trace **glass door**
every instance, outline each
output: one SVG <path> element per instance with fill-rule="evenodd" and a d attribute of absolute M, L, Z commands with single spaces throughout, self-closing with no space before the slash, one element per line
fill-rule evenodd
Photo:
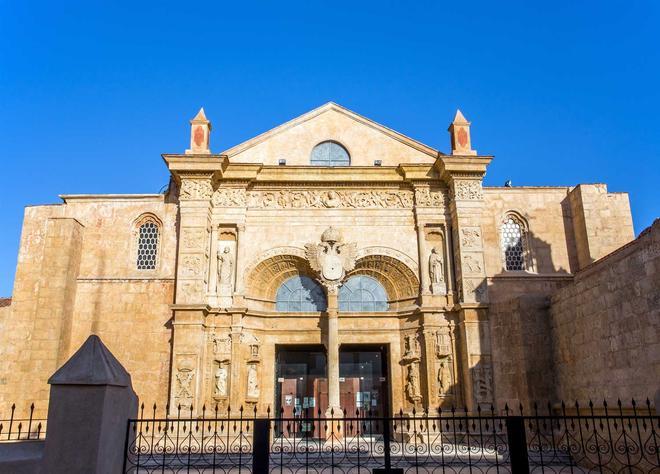
<path fill-rule="evenodd" d="M 297 423 L 284 423 L 276 428 L 278 435 L 290 437 L 320 437 L 318 422 L 312 420 L 325 414 L 328 402 L 327 393 L 326 362 L 325 349 L 321 346 L 276 346 L 276 413 L 278 417 L 290 419 L 296 418 L 301 420 Z"/>
<path fill-rule="evenodd" d="M 340 394 L 342 406 L 346 411 L 348 417 L 380 417 L 389 415 L 387 369 L 387 351 L 386 346 L 362 345 L 342 345 L 340 349 Z"/>

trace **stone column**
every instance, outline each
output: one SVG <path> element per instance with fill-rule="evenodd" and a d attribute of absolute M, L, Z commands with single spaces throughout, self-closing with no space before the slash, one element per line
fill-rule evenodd
<path fill-rule="evenodd" d="M 430 294 L 430 281 L 428 259 L 428 253 L 426 243 L 426 237 L 424 231 L 424 224 L 418 221 L 416 227 L 418 244 L 419 266 L 421 292 L 424 296 Z"/>
<path fill-rule="evenodd" d="M 338 288 L 327 288 L 327 333 L 326 337 L 327 357 L 328 395 L 329 404 L 326 416 L 330 416 L 332 411 L 334 411 L 334 417 L 341 416 L 340 390 L 339 379 L 339 349 L 338 326 Z"/>
<path fill-rule="evenodd" d="M 237 225 L 235 268 L 234 306 L 242 306 L 244 303 L 244 282 L 245 276 L 243 273 L 245 265 L 249 263 L 246 260 L 247 256 L 245 254 L 246 247 L 245 238 L 245 225 L 242 224 Z"/>

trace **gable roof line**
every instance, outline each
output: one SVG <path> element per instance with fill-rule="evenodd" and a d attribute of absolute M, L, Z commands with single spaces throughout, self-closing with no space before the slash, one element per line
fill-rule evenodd
<path fill-rule="evenodd" d="M 336 103 L 330 101 L 314 109 L 243 142 L 236 145 L 222 152 L 221 155 L 226 155 L 230 158 L 235 155 L 255 146 L 263 142 L 269 138 L 285 131 L 293 127 L 306 122 L 330 110 L 334 110 L 345 115 L 354 120 L 380 132 L 402 143 L 430 156 L 436 157 L 441 153 L 437 150 L 429 146 L 352 111 Z"/>

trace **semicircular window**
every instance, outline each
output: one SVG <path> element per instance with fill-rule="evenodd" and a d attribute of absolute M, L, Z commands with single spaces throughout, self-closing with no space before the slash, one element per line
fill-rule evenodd
<path fill-rule="evenodd" d="M 325 295 L 321 286 L 309 277 L 300 275 L 296 275 L 284 281 L 277 290 L 276 297 L 276 310 L 280 312 L 310 312 L 325 311 L 327 307 Z"/>
<path fill-rule="evenodd" d="M 364 275 L 357 275 L 351 277 L 340 287 L 338 296 L 339 304 L 339 310 L 349 312 L 379 312 L 388 311 L 387 294 L 384 288 L 380 282 L 372 277 Z"/>
<path fill-rule="evenodd" d="M 350 157 L 347 150 L 343 146 L 336 142 L 332 141 L 325 141 L 315 146 L 311 154 L 311 165 L 320 166 L 350 166 Z"/>

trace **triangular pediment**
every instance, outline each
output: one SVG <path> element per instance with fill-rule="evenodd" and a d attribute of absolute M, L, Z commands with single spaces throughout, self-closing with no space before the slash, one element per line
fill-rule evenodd
<path fill-rule="evenodd" d="M 261 163 L 267 165 L 277 165 L 280 159 L 286 160 L 286 165 L 309 165 L 311 152 L 315 145 L 325 141 L 338 142 L 349 151 L 352 166 L 373 166 L 375 160 L 381 160 L 383 166 L 396 166 L 403 163 L 433 163 L 439 153 L 434 149 L 332 102 L 326 104 L 223 152 L 231 162 L 244 163 Z"/>

